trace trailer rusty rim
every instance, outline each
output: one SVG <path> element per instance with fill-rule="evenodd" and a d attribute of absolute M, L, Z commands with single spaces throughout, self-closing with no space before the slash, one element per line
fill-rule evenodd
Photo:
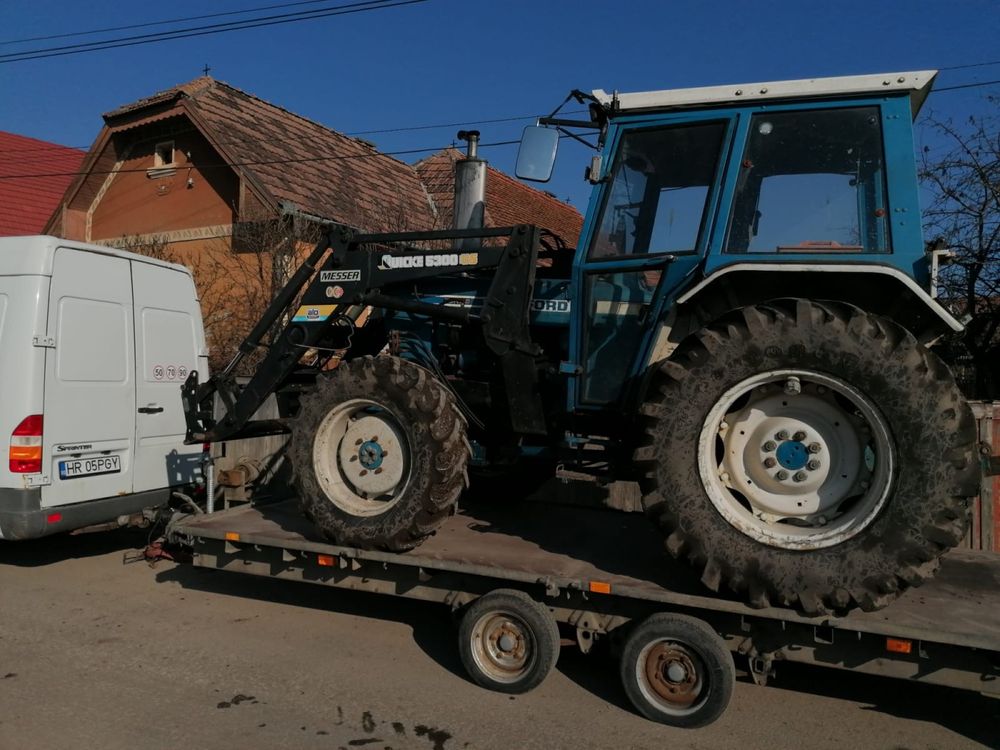
<path fill-rule="evenodd" d="M 320 488 L 331 503 L 351 515 L 366 517 L 382 514 L 397 504 L 408 484 L 410 473 L 410 449 L 403 427 L 390 410 L 374 401 L 363 399 L 354 399 L 340 404 L 329 411 L 317 428 L 313 445 L 313 466 Z"/>
<path fill-rule="evenodd" d="M 842 543 L 869 526 L 888 502 L 896 460 L 895 449 L 886 421 L 874 403 L 858 389 L 833 376 L 799 369 L 784 369 L 760 373 L 736 384 L 721 395 L 705 420 L 699 441 L 699 473 L 709 498 L 722 516 L 739 531 L 769 546 L 796 550 L 819 549 Z"/>
<path fill-rule="evenodd" d="M 650 704 L 671 715 L 683 715 L 697 711 L 708 698 L 709 690 L 705 677 L 706 667 L 696 651 L 681 641 L 665 638 L 651 641 L 640 652 L 635 665 L 637 683 L 643 695 Z"/>
<path fill-rule="evenodd" d="M 537 659 L 537 651 L 531 629 L 521 618 L 507 610 L 494 610 L 479 617 L 471 631 L 471 652 L 477 668 L 495 682 L 507 684 L 516 683 L 531 671 Z"/>

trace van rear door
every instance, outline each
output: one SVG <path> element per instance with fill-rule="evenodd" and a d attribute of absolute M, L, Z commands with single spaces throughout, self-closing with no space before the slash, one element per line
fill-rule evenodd
<path fill-rule="evenodd" d="M 191 276 L 179 270 L 133 260 L 132 265 L 136 345 L 136 388 L 137 400 L 135 469 L 133 481 L 136 492 L 193 483 L 200 474 L 203 461 L 202 446 L 184 446 L 186 429 L 181 397 L 181 385 L 191 371 L 199 368 L 199 355 L 203 353 L 204 345 L 198 302 Z"/>
<path fill-rule="evenodd" d="M 61 246 L 54 253 L 47 335 L 54 340 L 54 348 L 47 351 L 45 370 L 44 425 L 43 455 L 52 461 L 48 468 L 51 483 L 42 488 L 42 506 L 55 506 L 131 493 L 133 489 L 131 444 L 134 437 L 135 395 L 131 273 L 129 260 Z"/>

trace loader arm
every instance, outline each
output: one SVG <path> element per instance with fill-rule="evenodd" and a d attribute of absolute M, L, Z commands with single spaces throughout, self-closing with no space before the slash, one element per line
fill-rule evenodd
<path fill-rule="evenodd" d="M 528 316 L 541 230 L 528 224 L 508 228 L 372 234 L 361 234 L 347 227 L 331 227 L 263 314 L 226 369 L 202 384 L 194 371 L 182 386 L 188 443 L 207 442 L 289 432 L 288 420 L 251 420 L 264 401 L 288 382 L 304 351 L 322 345 L 348 313 L 370 307 L 407 312 L 431 318 L 480 325 L 486 346 L 500 361 L 514 431 L 528 434 L 545 434 L 546 430 L 537 384 L 536 359 L 541 352 L 529 336 Z M 416 280 L 495 269 L 484 304 L 478 313 L 462 308 L 426 303 L 412 298 L 411 289 Z M 285 315 L 308 281 L 300 306 L 276 338 L 244 387 L 237 386 L 234 373 L 241 360 L 261 346 L 266 333 Z M 506 244 L 465 249 L 426 250 L 413 248 L 412 242 L 440 243 L 506 237 Z M 216 420 L 213 399 L 218 392 L 225 412 Z"/>

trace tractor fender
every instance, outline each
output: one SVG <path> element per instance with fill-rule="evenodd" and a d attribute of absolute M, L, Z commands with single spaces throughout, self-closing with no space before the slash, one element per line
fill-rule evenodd
<path fill-rule="evenodd" d="M 869 312 L 889 318 L 910 331 L 925 345 L 931 345 L 944 334 L 963 331 L 964 326 L 910 276 L 895 267 L 879 264 L 740 262 L 718 268 L 678 297 L 660 323 L 654 337 L 647 364 L 651 365 L 668 357 L 684 337 L 719 318 L 731 310 L 780 298 L 796 297 L 847 302 Z"/>

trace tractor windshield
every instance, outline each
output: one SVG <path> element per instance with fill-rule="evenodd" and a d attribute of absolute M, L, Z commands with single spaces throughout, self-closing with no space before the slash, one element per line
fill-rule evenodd
<path fill-rule="evenodd" d="M 769 253 L 818 252 L 837 253 L 888 252 L 887 204 L 880 118 L 877 106 L 842 109 L 758 113 L 752 117 L 746 149 L 742 159 L 729 227 L 727 253 Z"/>
<path fill-rule="evenodd" d="M 610 187 L 606 194 L 602 216 L 589 255 L 590 260 L 632 255 L 694 252 L 698 247 L 706 205 L 717 170 L 721 146 L 727 122 L 701 122 L 661 128 L 632 131 L 623 135 L 614 163 Z"/>

